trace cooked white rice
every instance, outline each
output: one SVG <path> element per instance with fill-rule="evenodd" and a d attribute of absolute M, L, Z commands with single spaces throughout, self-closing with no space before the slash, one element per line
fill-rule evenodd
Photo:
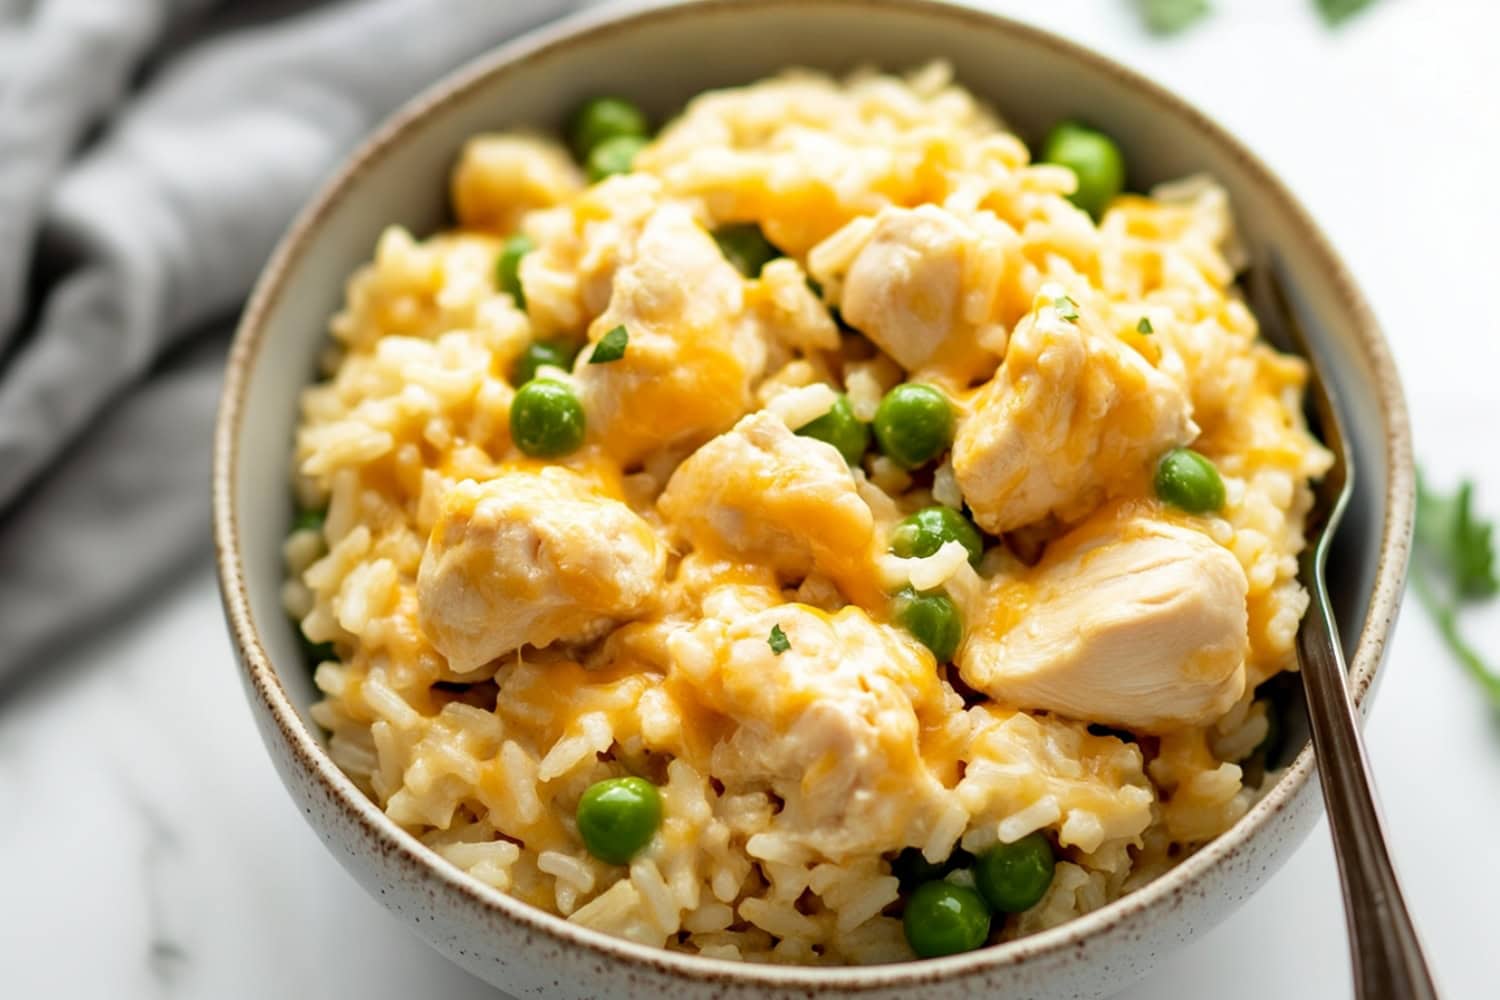
<path fill-rule="evenodd" d="M 296 445 L 297 493 L 303 505 L 328 509 L 322 530 L 288 537 L 285 603 L 309 640 L 337 650 L 315 669 L 322 700 L 313 708 L 336 761 L 395 820 L 475 878 L 579 924 L 656 946 L 754 962 L 861 963 L 910 959 L 890 857 L 909 846 L 933 860 L 1044 830 L 1061 861 L 1047 895 L 1031 910 L 995 924 L 996 940 L 1055 926 L 1131 891 L 1234 823 L 1257 795 L 1241 768 L 1268 732 L 1267 707 L 1255 687 L 1293 664 L 1293 636 L 1307 600 L 1295 577 L 1310 482 L 1328 460 L 1298 416 L 1304 366 L 1258 342 L 1256 320 L 1235 293 L 1235 236 L 1225 193 L 1203 177 L 1117 200 L 1097 225 L 1065 199 L 1074 181 L 1066 169 L 1030 164 L 1027 148 L 937 64 L 903 77 L 863 71 L 842 82 L 800 71 L 695 99 L 636 160 L 636 173 L 587 187 L 562 146 L 538 136 L 476 136 L 452 177 L 458 228 L 422 239 L 392 227 L 348 284 L 345 308 L 333 319 L 326 380 L 304 391 Z M 1225 479 L 1229 503 L 1199 527 L 1238 561 L 1249 585 L 1244 694 L 1214 722 L 1123 739 L 1052 711 L 961 697 L 952 672 L 899 636 L 928 678 L 919 697 L 922 786 L 872 792 L 920 813 L 891 823 L 901 838 L 849 847 L 796 826 L 797 799 L 770 776 L 723 770 L 736 722 L 692 700 L 694 657 L 710 674 L 719 649 L 701 567 L 655 505 L 673 472 L 694 447 L 759 406 L 799 428 L 844 391 L 861 420 L 908 371 L 832 321 L 850 264 L 882 208 L 936 205 L 970 232 L 958 308 L 991 372 L 1046 282 L 1056 283 L 1190 396 L 1198 450 L 1212 456 Z M 753 220 L 784 254 L 738 290 L 764 360 L 745 400 L 726 401 L 708 380 L 651 419 L 697 421 L 709 431 L 662 447 L 630 441 L 618 462 L 591 446 L 562 464 L 584 472 L 612 461 L 620 498 L 671 546 L 660 604 L 628 625 L 604 620 L 579 639 L 510 651 L 478 666 L 449 664 L 425 628 L 418 574 L 450 489 L 527 464 L 509 440 L 510 370 L 533 338 L 600 336 L 614 276 L 646 217 L 677 204 L 705 227 Z M 595 781 L 632 772 L 660 785 L 665 819 L 653 842 L 626 867 L 603 863 L 586 852 L 573 819 L 579 796 Z M 1000 545 L 975 570 L 953 542 L 925 560 L 882 556 L 870 565 L 881 589 L 947 587 L 969 616 L 995 580 L 1026 569 Z M 950 462 L 923 478 L 872 452 L 856 478 L 879 523 L 932 502 L 960 508 L 965 500 Z M 521 263 L 526 310 L 496 287 L 495 262 L 504 237 L 524 230 L 538 245 Z M 830 575 L 815 571 L 784 586 L 782 599 L 831 612 L 854 601 Z M 1063 517 L 1017 534 L 1041 545 L 1068 526 Z M 1149 316 L 1153 336 L 1131 335 L 1138 316 Z"/>

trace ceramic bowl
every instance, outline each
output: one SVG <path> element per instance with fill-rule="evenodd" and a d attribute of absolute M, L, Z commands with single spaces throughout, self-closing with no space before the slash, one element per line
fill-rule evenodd
<path fill-rule="evenodd" d="M 1307 834 L 1321 806 L 1310 749 L 1304 748 L 1279 781 L 1233 829 L 1142 890 L 1071 923 L 1016 942 L 944 959 L 877 967 L 831 969 L 745 965 L 649 949 L 577 927 L 468 878 L 391 822 L 334 766 L 308 713 L 315 692 L 278 594 L 283 575 L 280 550 L 293 511 L 286 483 L 297 401 L 349 274 L 369 257 L 381 229 L 396 222 L 420 234 L 445 225 L 446 175 L 467 135 L 519 125 L 554 126 L 587 95 L 623 92 L 661 118 L 707 87 L 744 83 L 796 64 L 840 73 L 862 63 L 905 69 L 939 56 L 1029 140 L 1059 118 L 1082 115 L 1120 140 L 1136 186 L 1208 170 L 1228 188 L 1252 261 L 1275 253 L 1298 286 L 1301 317 L 1342 399 L 1358 469 L 1357 491 L 1329 572 L 1356 698 L 1367 703 L 1395 619 L 1405 572 L 1414 498 L 1407 415 L 1389 351 L 1351 278 L 1307 213 L 1260 161 L 1216 123 L 1150 81 L 1062 38 L 996 16 L 922 0 L 711 0 L 588 15 L 498 48 L 410 102 L 363 145 L 303 212 L 273 256 L 246 310 L 233 347 L 217 429 L 214 487 L 215 528 L 223 599 L 251 707 L 271 756 L 289 791 L 330 850 L 370 892 L 434 947 L 481 978 L 517 995 L 723 997 L 870 995 L 884 997 L 1088 997 L 1116 990 L 1230 912 L 1269 878 Z"/>

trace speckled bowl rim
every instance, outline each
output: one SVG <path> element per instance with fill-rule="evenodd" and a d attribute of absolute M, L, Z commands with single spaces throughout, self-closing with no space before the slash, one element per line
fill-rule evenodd
<path fill-rule="evenodd" d="M 301 212 L 270 258 L 241 319 L 230 354 L 214 438 L 213 515 L 218 574 L 225 613 L 253 695 L 271 715 L 292 755 L 367 834 L 368 849 L 395 857 L 412 870 L 494 914 L 600 958 L 696 980 L 778 990 L 854 992 L 919 986 L 1015 966 L 1064 951 L 1166 902 L 1241 849 L 1310 781 L 1314 767 L 1312 750 L 1305 746 L 1279 782 L 1234 826 L 1161 877 L 1103 908 L 1052 929 L 1015 941 L 948 958 L 877 966 L 826 968 L 736 963 L 643 946 L 575 925 L 485 885 L 445 861 L 382 813 L 334 763 L 292 704 L 261 643 L 245 585 L 235 491 L 240 427 L 250 375 L 259 358 L 266 320 L 324 217 L 357 184 L 362 173 L 402 141 L 413 123 L 499 77 L 563 48 L 645 24 L 721 13 L 738 8 L 806 6 L 807 0 L 705 0 L 689 4 L 660 0 L 577 15 L 499 47 L 446 77 L 398 110 L 343 165 Z M 1381 665 L 1404 587 L 1414 505 L 1414 474 L 1407 411 L 1392 357 L 1370 310 L 1340 259 L 1308 213 L 1266 165 L 1216 122 L 1158 84 L 1072 41 L 999 15 L 933 0 L 841 0 L 840 6 L 916 14 L 1007 34 L 1022 44 L 1044 48 L 1106 74 L 1185 126 L 1195 130 L 1238 161 L 1250 179 L 1282 207 L 1321 268 L 1341 309 L 1354 320 L 1357 341 L 1370 367 L 1384 422 L 1387 488 L 1380 550 L 1367 617 L 1350 664 L 1351 694 L 1362 704 Z"/>

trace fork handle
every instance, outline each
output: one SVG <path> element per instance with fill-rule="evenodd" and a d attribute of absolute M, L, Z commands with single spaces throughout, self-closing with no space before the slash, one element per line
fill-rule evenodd
<path fill-rule="evenodd" d="M 1354 972 L 1355 996 L 1361 1000 L 1435 1000 L 1438 996 L 1387 849 L 1382 820 L 1375 799 L 1358 717 L 1348 693 L 1343 657 L 1338 644 L 1322 573 L 1312 574 L 1313 600 L 1297 638 L 1315 752 L 1342 885 Z"/>

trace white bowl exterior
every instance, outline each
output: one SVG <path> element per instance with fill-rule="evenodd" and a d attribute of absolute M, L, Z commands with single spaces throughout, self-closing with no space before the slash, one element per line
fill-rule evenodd
<path fill-rule="evenodd" d="M 1330 575 L 1359 694 L 1377 671 L 1391 621 L 1367 621 L 1371 607 L 1392 619 L 1394 604 L 1376 599 L 1377 560 L 1395 537 L 1403 566 L 1411 505 L 1389 502 L 1387 472 L 1407 458 L 1401 397 L 1369 358 L 1368 321 L 1341 272 L 1331 275 L 1320 239 L 1257 164 L 1223 143 L 1211 125 L 1152 88 L 1121 85 L 1120 70 L 1041 33 L 968 11 L 904 0 L 743 3 L 725 0 L 602 21 L 561 43 L 556 30 L 501 51 L 463 71 L 459 88 L 434 101 L 422 97 L 377 135 L 354 171 L 341 178 L 289 235 L 252 302 L 234 351 L 244 382 L 232 374 L 220 430 L 215 509 L 225 596 L 258 724 L 285 783 L 330 849 L 367 889 L 441 951 L 478 976 L 516 995 L 599 997 L 663 992 L 674 997 L 755 996 L 851 991 L 897 998 L 920 986 L 925 996 L 1065 997 L 1105 995 L 1140 976 L 1165 954 L 1221 920 L 1276 870 L 1310 829 L 1318 810 L 1309 752 L 1304 751 L 1284 779 L 1291 794 L 1272 794 L 1245 820 L 1261 827 L 1252 838 L 1225 837 L 1189 860 L 1167 879 L 1082 920 L 1010 946 L 1012 959 L 997 963 L 966 956 L 883 970 L 760 969 L 747 981 L 744 966 L 676 956 L 597 938 L 469 880 L 394 826 L 313 745 L 317 731 L 306 714 L 314 695 L 294 630 L 280 609 L 281 544 L 291 516 L 287 474 L 297 399 L 350 272 L 367 260 L 383 227 L 399 223 L 422 235 L 445 224 L 446 173 L 468 135 L 520 125 L 555 124 L 582 98 L 600 92 L 625 93 L 663 117 L 703 88 L 752 80 L 792 64 L 841 71 L 865 62 L 898 69 L 946 58 L 964 84 L 991 102 L 1024 137 L 1033 138 L 1058 118 L 1083 115 L 1121 140 L 1137 186 L 1202 170 L 1228 187 L 1246 244 L 1258 260 L 1273 248 L 1290 274 L 1315 277 L 1300 286 L 1304 316 L 1342 396 L 1359 467 L 1357 492 Z"/>

